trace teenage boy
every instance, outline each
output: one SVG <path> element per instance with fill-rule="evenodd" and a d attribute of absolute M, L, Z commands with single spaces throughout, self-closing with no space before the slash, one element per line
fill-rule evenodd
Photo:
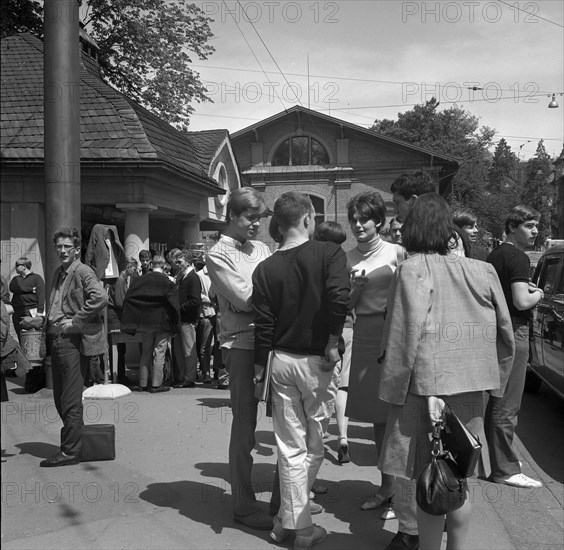
<path fill-rule="evenodd" d="M 331 390 L 333 369 L 339 360 L 338 342 L 341 335 L 347 311 L 350 287 L 345 252 L 335 243 L 310 240 L 315 228 L 314 210 L 310 199 L 301 193 L 287 192 L 275 202 L 274 217 L 283 240 L 277 252 L 259 265 L 253 274 L 253 306 L 255 310 L 255 368 L 259 374 L 265 368 L 269 352 L 273 350 L 271 385 L 273 408 L 273 424 L 278 451 L 281 503 L 271 536 L 278 543 L 289 537 L 290 530 L 295 530 L 294 550 L 310 548 L 327 536 L 326 530 L 312 523 L 309 496 L 324 456 L 323 438 L 324 422 L 333 414 L 334 396 Z"/>
<path fill-rule="evenodd" d="M 270 255 L 270 251 L 264 243 L 254 240 L 258 232 L 261 219 L 267 216 L 269 212 L 261 193 L 254 189 L 247 187 L 231 192 L 226 208 L 227 226 L 219 240 L 209 251 L 207 260 L 208 272 L 221 311 L 219 336 L 223 361 L 229 374 L 229 385 L 233 417 L 229 447 L 230 481 L 234 507 L 234 521 L 255 529 L 272 529 L 272 517 L 259 508 L 251 481 L 253 459 L 251 454 L 255 445 L 255 432 L 257 421 L 258 401 L 255 396 L 254 379 L 254 314 L 252 304 L 252 274 L 259 263 Z"/>
<path fill-rule="evenodd" d="M 504 395 L 500 398 L 490 397 L 485 414 L 485 426 L 492 472 L 491 477 L 492 481 L 518 487 L 542 487 L 542 482 L 530 478 L 522 473 L 519 461 L 514 449 L 513 441 L 524 388 L 529 349 L 529 325 L 532 315 L 532 310 L 544 295 L 543 290 L 529 282 L 530 268 L 530 261 L 524 250 L 534 245 L 538 232 L 540 213 L 529 207 L 520 205 L 513 208 L 505 220 L 506 240 L 489 254 L 487 261 L 493 265 L 499 277 L 512 320 L 515 342 L 515 357 Z"/>

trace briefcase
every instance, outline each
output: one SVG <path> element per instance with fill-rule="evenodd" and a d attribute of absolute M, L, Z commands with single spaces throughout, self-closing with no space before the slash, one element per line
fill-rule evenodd
<path fill-rule="evenodd" d="M 115 425 L 111 424 L 91 424 L 89 425 L 84 425 L 82 433 L 82 442 L 80 459 L 84 462 L 107 460 L 115 460 Z"/>

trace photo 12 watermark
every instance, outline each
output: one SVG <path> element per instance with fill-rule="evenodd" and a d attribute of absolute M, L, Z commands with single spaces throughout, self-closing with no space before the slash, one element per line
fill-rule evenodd
<path fill-rule="evenodd" d="M 433 82 L 402 82 L 402 102 L 407 104 L 418 103 L 424 103 L 434 98 L 441 102 L 447 103 L 468 102 L 480 102 L 495 103 L 502 100 L 508 100 L 517 103 L 539 103 L 539 97 L 546 95 L 540 91 L 539 83 L 533 82 L 520 83 L 516 81 L 504 87 L 499 82 L 487 82 L 483 83 L 475 81 L 461 82 L 452 81 L 447 83 Z"/>
<path fill-rule="evenodd" d="M 280 22 L 293 24 L 303 21 L 313 24 L 332 24 L 339 23 L 338 17 L 340 8 L 339 2 L 332 1 L 326 2 L 301 2 L 291 1 L 287 2 L 271 1 L 227 2 L 219 1 L 204 1 L 199 6 L 205 15 L 217 22 L 225 23 L 234 21 L 237 23 L 246 22 L 254 24 L 261 22 L 272 23 Z"/>
<path fill-rule="evenodd" d="M 476 23 L 487 23 L 491 24 L 500 22 L 527 23 L 537 23 L 541 20 L 536 16 L 539 12 L 539 5 L 535 2 L 513 2 L 481 1 L 468 1 L 402 2 L 401 19 L 403 23 L 433 23 L 437 24 Z"/>
<path fill-rule="evenodd" d="M 270 81 L 264 82 L 251 81 L 247 82 L 222 82 L 206 81 L 202 83 L 207 90 L 208 96 L 216 103 L 247 103 L 254 104 L 263 101 L 274 103 L 280 100 L 291 104 L 295 103 L 334 104 L 339 102 L 337 95 L 340 87 L 334 82 L 315 82 L 305 87 L 296 82 L 283 83 Z"/>

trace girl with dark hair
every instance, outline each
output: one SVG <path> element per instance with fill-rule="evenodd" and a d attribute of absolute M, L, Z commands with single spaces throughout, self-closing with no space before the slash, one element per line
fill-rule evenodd
<path fill-rule="evenodd" d="M 379 468 L 388 475 L 415 481 L 431 457 L 430 437 L 433 425 L 442 419 L 446 403 L 450 406 L 469 430 L 485 444 L 483 390 L 495 396 L 502 395 L 511 367 L 514 349 L 511 320 L 496 270 L 485 262 L 477 262 L 455 253 L 458 239 L 450 210 L 445 200 L 435 193 L 421 195 L 414 203 L 402 227 L 403 238 L 409 257 L 397 270 L 390 288 L 384 332 L 379 398 L 390 404 Z M 440 550 L 446 516 L 432 516 L 417 508 L 417 521 L 420 547 L 429 550 Z M 471 507 L 468 498 L 461 508 L 446 515 L 447 549 L 463 549 L 469 526 Z M 479 464 L 480 474 L 487 475 L 489 468 L 488 453 L 484 446 Z M 415 487 L 409 494 L 415 496 Z"/>
<path fill-rule="evenodd" d="M 355 317 L 346 415 L 360 421 L 373 423 L 377 450 L 381 454 L 388 405 L 376 397 L 380 378 L 380 368 L 375 359 L 381 355 L 381 337 L 384 324 L 384 315 L 389 287 L 395 270 L 404 257 L 404 248 L 385 241 L 378 235 L 386 220 L 386 205 L 378 192 L 366 192 L 353 197 L 347 205 L 349 223 L 358 245 L 347 253 L 347 261 L 351 276 L 351 306 L 354 310 Z M 395 490 L 394 477 L 382 473 L 382 484 L 378 492 L 361 506 L 361 510 L 371 510 L 387 505 Z M 342 448 L 347 445 L 347 441 L 341 438 L 339 443 Z"/>

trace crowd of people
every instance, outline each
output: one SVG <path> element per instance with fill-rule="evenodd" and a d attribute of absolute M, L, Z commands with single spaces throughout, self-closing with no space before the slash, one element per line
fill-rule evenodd
<path fill-rule="evenodd" d="M 494 482 L 519 487 L 540 487 L 541 482 L 523 475 L 513 442 L 524 385 L 528 348 L 528 325 L 532 309 L 544 293 L 529 281 L 529 258 L 523 251 L 535 242 L 540 214 L 528 206 L 516 206 L 506 218 L 506 240 L 491 252 L 477 244 L 477 217 L 469 210 L 451 211 L 426 172 L 418 171 L 398 177 L 390 186 L 398 215 L 389 222 L 389 241 L 380 235 L 386 224 L 386 206 L 379 192 L 367 191 L 354 196 L 347 205 L 348 221 L 356 243 L 345 252 L 346 231 L 335 221 L 316 225 L 313 205 L 306 195 L 293 191 L 281 194 L 270 211 L 261 193 L 249 187 L 231 192 L 227 205 L 225 229 L 206 257 L 175 248 L 166 257 L 142 250 L 138 260 L 127 258 L 124 269 L 109 289 L 80 259 L 80 233 L 71 227 L 57 231 L 53 240 L 60 260 L 47 301 L 42 279 L 34 274 L 26 257 L 16 261 L 17 275 L 11 283 L 14 329 L 24 316 L 45 316 L 45 332 L 52 365 L 54 398 L 62 423 L 60 451 L 40 464 L 46 467 L 70 465 L 79 461 L 82 420 L 82 389 L 91 360 L 104 352 L 103 313 L 107 305 L 109 326 L 130 334 L 141 334 L 139 378 L 135 383 L 126 376 L 126 345 L 118 345 L 118 381 L 137 391 L 166 392 L 172 388 L 191 388 L 199 381 L 229 389 L 233 416 L 228 454 L 234 520 L 251 528 L 268 530 L 278 544 L 292 537 L 294 550 L 309 549 L 328 535 L 311 517 L 322 510 L 311 498 L 324 454 L 324 439 L 331 416 L 337 416 L 339 464 L 355 461 L 347 439 L 348 418 L 372 424 L 382 481 L 375 495 L 366 495 L 362 510 L 382 510 L 384 519 L 397 517 L 399 529 L 386 550 L 439 549 L 445 527 L 448 549 L 464 548 L 471 517 L 471 501 L 445 516 L 430 516 L 416 505 L 414 483 L 431 455 L 430 438 L 434 423 L 442 419 L 447 404 L 483 445 L 476 473 Z M 269 513 L 262 509 L 253 489 L 252 473 L 258 406 L 255 384 L 267 371 L 271 373 L 272 417 L 278 456 Z M 269 231 L 279 247 L 274 251 L 256 238 L 262 221 L 272 214 Z"/>

